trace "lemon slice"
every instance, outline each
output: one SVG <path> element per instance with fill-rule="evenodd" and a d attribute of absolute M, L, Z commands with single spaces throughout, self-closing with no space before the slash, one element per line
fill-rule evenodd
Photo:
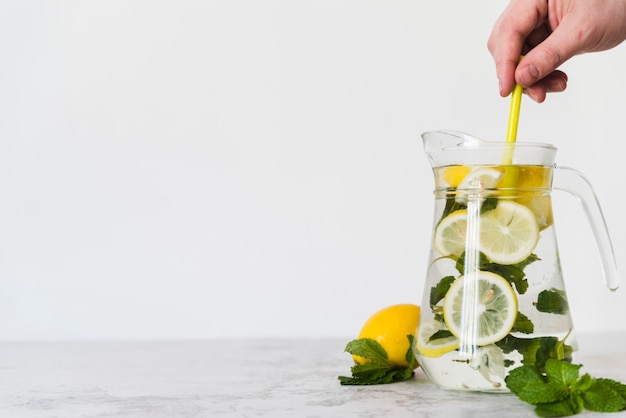
<path fill-rule="evenodd" d="M 551 186 L 552 174 L 552 167 L 538 166 L 524 166 L 519 168 L 519 175 L 516 193 L 517 197 L 516 202 L 523 204 L 533 211 L 536 217 L 541 231 L 553 224 L 553 216 L 550 196 L 541 192 L 542 189 L 549 190 Z"/>
<path fill-rule="evenodd" d="M 435 230 L 433 245 L 436 251 L 445 256 L 451 255 L 460 256 L 465 249 L 465 241 L 467 222 L 467 210 L 463 209 L 451 213 L 442 220 L 437 226 Z"/>
<path fill-rule="evenodd" d="M 467 175 L 470 171 L 470 167 L 461 165 L 453 165 L 447 167 L 443 170 L 441 175 L 441 179 L 445 182 L 452 188 L 457 188 L 461 182 Z"/>
<path fill-rule="evenodd" d="M 500 181 L 504 173 L 500 170 L 490 167 L 472 167 L 470 170 L 460 182 L 457 188 L 458 193 L 456 199 L 457 203 L 463 203 L 467 201 L 466 191 L 492 189 L 496 187 Z"/>
<path fill-rule="evenodd" d="M 517 202 L 529 208 L 535 216 L 540 230 L 545 229 L 554 224 L 551 200 L 549 196 L 532 196 L 534 197 L 520 198 L 515 199 Z"/>
<path fill-rule="evenodd" d="M 472 342 L 479 346 L 485 346 L 499 341 L 509 333 L 515 322 L 518 308 L 517 297 L 513 289 L 506 279 L 494 273 L 483 271 L 478 271 L 476 279 L 477 298 L 476 313 L 476 335 L 469 337 L 476 338 Z M 463 317 L 464 292 L 466 287 L 466 276 L 461 276 L 451 286 L 444 299 L 443 311 L 445 323 L 450 332 L 458 338 L 463 335 L 462 324 L 473 319 Z"/>
<path fill-rule="evenodd" d="M 480 249 L 492 262 L 505 265 L 515 264 L 524 260 L 532 253 L 539 239 L 539 227 L 536 217 L 529 208 L 521 204 L 510 201 L 500 200 L 495 208 L 482 214 L 480 218 Z"/>
<path fill-rule="evenodd" d="M 418 331 L 416 346 L 419 354 L 431 358 L 440 357 L 445 354 L 456 349 L 459 344 L 458 339 L 454 336 L 443 337 L 430 340 L 433 335 L 438 332 L 446 329 L 443 323 L 435 320 L 428 320 L 421 324 Z"/>
<path fill-rule="evenodd" d="M 487 189 L 496 187 L 503 175 L 503 171 L 497 169 L 492 167 L 475 167 L 470 169 L 470 170 L 461 181 L 458 186 L 459 189 Z"/>

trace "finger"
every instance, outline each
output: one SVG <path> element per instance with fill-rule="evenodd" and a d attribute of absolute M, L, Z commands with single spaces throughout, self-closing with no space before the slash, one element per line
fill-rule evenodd
<path fill-rule="evenodd" d="M 492 55 L 496 66 L 496 72 L 500 86 L 500 93 L 503 97 L 510 94 L 515 84 L 515 70 L 526 38 L 545 21 L 547 14 L 547 2 L 543 0 L 534 0 L 534 5 L 528 8 L 527 1 L 517 1 L 513 0 L 497 21 L 488 40 L 488 49 Z"/>
<path fill-rule="evenodd" d="M 527 49 L 523 52 L 525 54 L 536 46 L 542 42 L 550 35 L 552 31 L 550 29 L 547 24 L 543 24 L 534 30 L 526 37 L 524 47 Z"/>
<path fill-rule="evenodd" d="M 533 85 L 525 89 L 524 92 L 533 100 L 541 104 L 545 100 L 547 93 L 558 92 L 564 91 L 567 87 L 568 78 L 566 74 L 557 70 L 537 82 Z"/>
<path fill-rule="evenodd" d="M 496 75 L 498 79 L 500 93 L 503 97 L 510 94 L 515 84 L 515 71 L 519 57 L 522 51 L 523 41 L 523 37 L 516 32 L 502 31 L 497 26 L 488 41 L 488 48 L 495 62 L 496 70 Z"/>

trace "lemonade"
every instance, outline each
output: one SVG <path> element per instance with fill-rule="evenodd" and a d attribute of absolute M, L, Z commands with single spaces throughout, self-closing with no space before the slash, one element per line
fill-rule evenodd
<path fill-rule="evenodd" d="M 435 197 L 435 225 L 416 347 L 416 356 L 424 371 L 432 381 L 442 388 L 484 391 L 507 391 L 504 380 L 509 371 L 524 364 L 542 366 L 548 358 L 571 359 L 576 343 L 563 282 L 555 235 L 550 194 L 554 167 L 547 165 L 449 165 L 434 168 L 436 182 Z"/>

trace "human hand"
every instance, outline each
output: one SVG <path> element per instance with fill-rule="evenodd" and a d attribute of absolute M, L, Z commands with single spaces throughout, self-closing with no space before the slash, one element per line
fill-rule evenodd
<path fill-rule="evenodd" d="M 488 48 L 494 59 L 501 97 L 509 95 L 517 82 L 532 99 L 540 103 L 544 101 L 548 92 L 560 92 L 565 90 L 568 79 L 565 73 L 556 69 L 563 63 L 575 55 L 606 50 L 616 46 L 626 39 L 626 0 L 512 0 L 496 22 L 488 41 Z M 519 55 L 525 56 L 518 66 Z"/>

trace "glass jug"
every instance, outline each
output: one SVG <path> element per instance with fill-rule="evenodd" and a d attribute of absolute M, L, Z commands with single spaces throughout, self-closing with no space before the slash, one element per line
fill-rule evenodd
<path fill-rule="evenodd" d="M 435 205 L 434 224 L 427 275 L 423 296 L 420 322 L 415 345 L 415 354 L 426 375 L 442 389 L 506 392 L 505 379 L 509 371 L 522 365 L 535 365 L 541 370 L 547 359 L 571 360 L 577 345 L 562 274 L 556 238 L 550 193 L 552 188 L 566 191 L 577 197 L 589 218 L 601 257 L 605 281 L 610 290 L 616 290 L 619 284 L 614 254 L 602 213 L 591 184 L 578 171 L 554 165 L 556 148 L 548 144 L 516 142 L 512 143 L 488 142 L 460 132 L 442 131 L 423 133 L 424 148 L 435 175 Z"/>

